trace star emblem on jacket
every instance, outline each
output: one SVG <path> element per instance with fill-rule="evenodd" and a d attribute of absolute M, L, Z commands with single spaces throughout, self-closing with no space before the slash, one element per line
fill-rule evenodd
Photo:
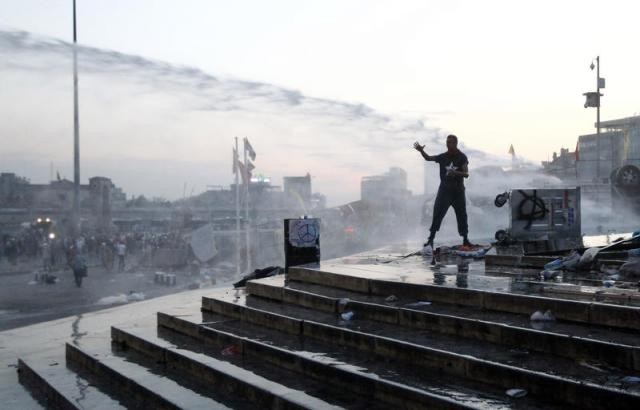
<path fill-rule="evenodd" d="M 451 162 L 446 168 L 445 166 L 446 171 L 446 175 L 448 176 L 452 175 L 453 171 L 457 171 L 458 168 L 453 165 L 453 162 Z"/>

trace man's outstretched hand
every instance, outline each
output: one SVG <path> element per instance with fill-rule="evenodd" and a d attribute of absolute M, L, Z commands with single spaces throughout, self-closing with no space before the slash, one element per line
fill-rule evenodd
<path fill-rule="evenodd" d="M 413 146 L 414 148 L 415 149 L 420 152 L 423 152 L 424 150 L 425 145 L 420 145 L 419 142 L 414 142 Z"/>

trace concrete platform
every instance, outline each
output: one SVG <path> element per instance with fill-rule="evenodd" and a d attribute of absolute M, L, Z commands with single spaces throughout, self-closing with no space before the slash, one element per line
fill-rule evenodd
<path fill-rule="evenodd" d="M 550 285 L 537 280 L 537 272 L 518 268 L 487 269 L 482 261 L 446 261 L 435 267 L 419 256 L 404 257 L 411 249 L 398 248 L 360 254 L 311 266 L 291 268 L 288 275 L 250 281 L 245 289 L 218 288 L 191 291 L 0 333 L 0 402 L 11 408 L 137 408 L 143 404 L 156 408 L 346 408 L 354 409 L 411 408 L 526 408 L 640 409 L 640 384 L 628 376 L 640 376 L 640 307 L 635 305 L 635 289 L 627 289 L 628 296 L 611 303 L 591 291 L 593 278 L 566 277 L 552 286 L 573 286 L 575 295 L 550 294 L 543 290 Z M 556 320 L 532 323 L 529 316 L 537 310 L 550 310 Z M 506 392 L 518 388 L 527 393 L 524 397 L 512 397 Z"/>

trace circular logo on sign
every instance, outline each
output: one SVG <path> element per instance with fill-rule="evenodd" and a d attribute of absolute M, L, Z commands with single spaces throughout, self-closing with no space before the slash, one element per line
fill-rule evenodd
<path fill-rule="evenodd" d="M 317 236 L 317 231 L 315 227 L 311 224 L 303 224 L 298 226 L 297 230 L 298 236 L 302 242 L 312 242 L 316 240 Z"/>

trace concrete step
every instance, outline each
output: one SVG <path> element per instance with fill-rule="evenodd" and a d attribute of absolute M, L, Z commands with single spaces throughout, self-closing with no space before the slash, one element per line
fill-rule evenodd
<path fill-rule="evenodd" d="M 498 344 L 509 347 L 552 354 L 578 361 L 587 360 L 629 370 L 640 370 L 640 347 L 598 340 L 567 334 L 554 333 L 549 331 L 543 331 L 491 321 L 457 315 L 431 312 L 424 308 L 415 307 L 410 309 L 382 304 L 348 299 L 334 297 L 326 296 L 327 290 L 314 286 L 314 293 L 284 286 L 284 280 L 280 276 L 247 282 L 246 293 L 260 297 L 335 314 L 345 311 L 353 311 L 358 318 L 416 329 L 425 330 L 468 339 Z M 640 343 L 640 334 L 634 332 L 631 339 L 625 336 L 624 340 L 628 342 Z M 349 296 L 358 298 L 357 293 L 350 292 Z M 582 334 L 588 334 L 589 329 L 583 329 Z"/>
<path fill-rule="evenodd" d="M 235 318 L 247 322 L 326 343 L 349 346 L 390 360 L 398 360 L 418 371 L 442 372 L 450 376 L 487 383 L 507 389 L 515 387 L 523 388 L 539 400 L 585 408 L 598 408 L 597 403 L 615 403 L 623 408 L 629 408 L 640 404 L 640 396 L 622 390 L 602 387 L 594 383 L 572 380 L 565 376 L 561 377 L 512 365 L 453 352 L 446 348 L 434 348 L 420 342 L 424 334 L 412 333 L 400 328 L 392 328 L 388 325 L 372 324 L 360 319 L 345 324 L 359 330 L 338 326 L 334 315 L 267 301 L 219 296 L 215 298 L 203 297 L 203 310 Z M 486 352 L 487 345 L 477 347 L 475 352 L 479 354 Z M 459 341 L 453 339 L 451 347 L 456 349 Z M 581 373 L 589 373 L 589 369 Z"/>
<path fill-rule="evenodd" d="M 331 397 L 333 393 L 320 384 L 307 382 L 272 367 L 268 368 L 256 361 L 251 365 L 240 359 L 230 357 L 228 362 L 211 356 L 212 351 L 182 340 L 179 347 L 175 344 L 134 328 L 124 329 L 112 326 L 112 340 L 125 351 L 129 360 L 140 362 L 140 358 L 130 354 L 131 350 L 145 356 L 168 369 L 167 374 L 175 380 L 193 382 L 193 389 L 203 394 L 213 391 L 225 397 L 241 397 L 253 407 L 280 409 L 308 408 L 313 409 L 343 408 L 377 408 L 374 403 L 364 403 L 364 399 L 359 401 L 353 397 Z M 267 375 L 277 382 L 261 377 L 261 373 Z M 318 397 L 328 397 L 329 402 Z"/>
<path fill-rule="evenodd" d="M 19 381 L 46 409 L 92 409 L 99 410 L 122 409 L 126 408 L 116 399 L 102 391 L 96 386 L 64 366 L 64 357 L 61 353 L 60 357 L 47 360 L 18 359 L 18 369 Z"/>
<path fill-rule="evenodd" d="M 353 349 L 349 352 L 344 352 L 339 359 L 320 345 L 307 343 L 303 346 L 290 347 L 299 344 L 300 338 L 283 335 L 276 335 L 267 329 L 257 329 L 233 320 L 238 326 L 230 325 L 229 321 L 210 317 L 203 323 L 202 314 L 174 316 L 168 314 L 158 313 L 159 336 L 175 342 L 177 333 L 193 338 L 218 351 L 227 346 L 234 346 L 245 361 L 252 359 L 267 362 L 295 373 L 304 378 L 309 378 L 349 393 L 353 397 L 367 395 L 371 400 L 384 408 L 476 408 L 477 404 L 489 405 L 493 408 L 510 408 L 509 399 L 502 396 L 502 390 L 489 395 L 492 389 L 484 386 L 476 392 L 471 392 L 468 386 L 444 386 L 441 380 L 428 384 L 424 377 L 417 383 L 408 383 L 395 372 L 394 380 L 389 380 L 384 377 L 378 366 L 370 366 L 371 359 L 370 355 L 364 360 L 358 360 L 358 353 Z M 384 371 L 393 372 L 390 367 L 389 363 L 383 363 Z"/>
<path fill-rule="evenodd" d="M 150 369 L 131 362 L 124 358 L 114 355 L 108 347 L 96 348 L 79 347 L 67 342 L 66 347 L 66 360 L 69 367 L 93 383 L 106 384 L 128 408 L 179 409 L 224 409 L 228 407 L 223 404 L 197 393 L 190 389 L 184 387 L 162 374 L 155 373 Z"/>
<path fill-rule="evenodd" d="M 385 296 L 392 295 L 455 305 L 480 308 L 502 312 L 526 314 L 539 310 L 551 310 L 558 319 L 580 323 L 640 331 L 640 307 L 627 306 L 544 297 L 512 293 L 505 293 L 474 289 L 461 288 L 383 279 L 372 279 L 370 272 L 365 271 L 358 275 L 356 271 L 343 274 L 302 267 L 291 267 L 287 275 L 287 280 L 322 285 L 372 295 Z"/>

